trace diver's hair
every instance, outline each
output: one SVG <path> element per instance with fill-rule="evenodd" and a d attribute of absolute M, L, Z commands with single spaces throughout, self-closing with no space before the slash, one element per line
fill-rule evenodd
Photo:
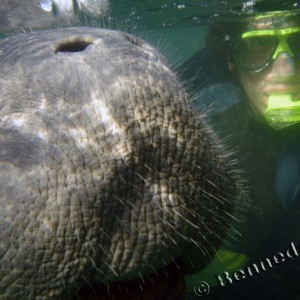
<path fill-rule="evenodd" d="M 214 22 L 209 26 L 206 38 L 206 43 L 207 47 L 212 55 L 215 65 L 225 74 L 230 73 L 228 65 L 228 60 L 232 60 L 233 58 L 231 46 L 231 40 L 237 36 L 243 31 L 243 27 L 241 23 L 233 20 L 232 21 L 226 20 L 222 20 L 220 21 Z"/>
<path fill-rule="evenodd" d="M 229 62 L 234 63 L 234 53 L 233 49 L 236 38 L 242 34 L 246 27 L 247 23 L 242 20 L 237 18 L 233 18 L 229 19 L 225 18 L 218 21 L 213 22 L 209 25 L 208 30 L 206 37 L 206 45 L 210 53 L 214 63 L 222 73 L 229 78 L 231 77 L 235 80 L 236 73 L 229 69 Z"/>

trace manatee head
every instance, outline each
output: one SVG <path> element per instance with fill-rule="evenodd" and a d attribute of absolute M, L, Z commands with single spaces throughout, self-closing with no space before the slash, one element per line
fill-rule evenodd
<path fill-rule="evenodd" d="M 15 35 L 0 41 L 0 277 L 0 299 L 68 299 L 76 296 L 82 288 L 103 282 L 104 289 L 94 293 L 106 294 L 109 287 L 134 282 L 142 287 L 145 280 L 158 277 L 168 270 L 182 282 L 182 274 L 196 272 L 205 266 L 216 252 L 232 221 L 232 215 L 240 193 L 239 183 L 232 165 L 216 137 L 203 118 L 190 107 L 188 95 L 167 61 L 150 45 L 126 33 L 94 28 L 68 28 Z M 156 299 L 168 299 L 164 295 Z"/>

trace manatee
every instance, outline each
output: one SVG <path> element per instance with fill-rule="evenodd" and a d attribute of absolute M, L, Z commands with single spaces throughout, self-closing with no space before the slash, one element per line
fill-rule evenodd
<path fill-rule="evenodd" d="M 129 34 L 111 30 L 92 28 L 63 28 L 13 35 L 0 41 L 0 299 L 126 299 L 154 299 L 153 292 L 161 293 L 155 299 L 185 299 L 183 275 L 196 272 L 204 267 L 212 258 L 232 224 L 234 211 L 239 201 L 241 187 L 233 164 L 204 118 L 192 109 L 188 93 L 165 58 L 147 43 Z M 130 295 L 132 285 L 140 293 L 147 292 L 140 298 Z M 173 296 L 172 290 L 180 288 Z M 90 291 L 90 298 L 83 291 Z"/>
<path fill-rule="evenodd" d="M 0 5 L 0 32 L 13 31 L 17 31 L 26 30 L 34 28 L 37 29 L 50 27 L 65 26 L 82 22 L 98 22 L 109 13 L 109 0 L 21 0 L 23 1 L 15 0 L 1 0 Z"/>

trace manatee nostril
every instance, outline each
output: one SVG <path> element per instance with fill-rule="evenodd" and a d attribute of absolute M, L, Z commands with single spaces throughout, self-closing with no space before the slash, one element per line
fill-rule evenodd
<path fill-rule="evenodd" d="M 61 42 L 57 45 L 55 49 L 55 53 L 60 52 L 81 52 L 85 50 L 89 45 L 93 44 L 92 41 L 80 38 L 74 38 L 76 39 L 71 39 Z"/>

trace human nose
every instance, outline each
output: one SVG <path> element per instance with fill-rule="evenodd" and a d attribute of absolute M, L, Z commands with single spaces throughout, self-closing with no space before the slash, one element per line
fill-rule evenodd
<path fill-rule="evenodd" d="M 285 52 L 281 52 L 275 60 L 273 64 L 273 75 L 277 77 L 277 78 L 281 78 L 290 77 L 294 75 L 296 70 L 295 65 L 293 58 L 291 58 L 289 54 Z"/>

